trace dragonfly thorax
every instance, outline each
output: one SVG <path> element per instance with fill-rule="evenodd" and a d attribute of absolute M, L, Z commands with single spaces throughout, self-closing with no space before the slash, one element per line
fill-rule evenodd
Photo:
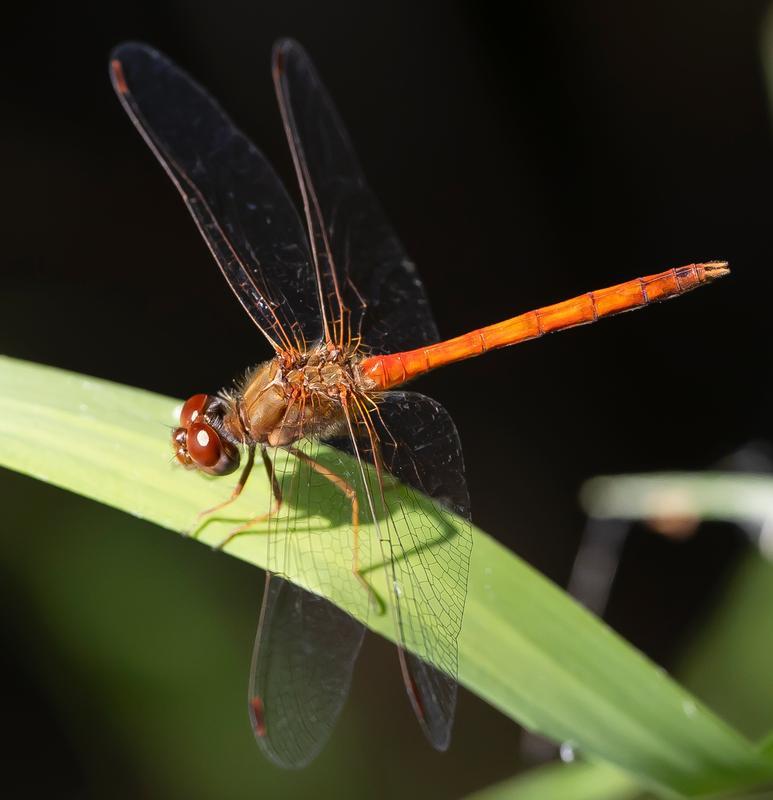
<path fill-rule="evenodd" d="M 353 362 L 345 353 L 321 345 L 289 362 L 284 358 L 278 357 L 260 365 L 246 377 L 235 399 L 238 421 L 250 442 L 275 446 L 287 445 L 306 437 L 312 438 L 333 435 L 343 428 L 345 420 L 343 414 L 342 397 L 359 391 L 359 381 Z"/>

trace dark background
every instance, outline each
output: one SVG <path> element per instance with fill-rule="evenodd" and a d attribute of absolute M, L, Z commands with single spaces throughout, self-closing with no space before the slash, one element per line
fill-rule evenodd
<path fill-rule="evenodd" d="M 416 384 L 450 409 L 463 440 L 475 522 L 560 584 L 567 581 L 583 523 L 576 497 L 581 481 L 595 474 L 669 468 L 702 469 L 750 439 L 769 439 L 770 368 L 768 364 L 773 146 L 761 56 L 765 2 L 523 2 L 504 12 L 480 3 L 421 4 L 389 3 L 135 2 L 16 7 L 4 14 L 0 53 L 2 282 L 0 348 L 4 353 L 180 396 L 215 390 L 268 354 L 261 337 L 234 301 L 176 193 L 116 102 L 107 75 L 108 50 L 121 39 L 143 39 L 165 51 L 209 88 L 293 186 L 269 72 L 270 45 L 280 34 L 296 36 L 310 52 L 340 109 L 372 185 L 421 271 L 442 334 L 450 336 L 591 289 L 699 260 L 729 259 L 732 278 L 667 304 L 449 368 Z M 230 775 L 218 796 L 252 796 L 267 781 L 286 796 L 324 795 L 327 776 L 342 775 L 362 792 L 458 796 L 511 774 L 522 764 L 517 728 L 469 695 L 462 697 L 452 755 L 442 758 L 424 746 L 404 701 L 390 647 L 375 641 L 366 649 L 343 724 L 328 752 L 303 776 L 277 774 L 250 751 L 241 702 L 261 577 L 242 564 L 29 480 L 3 473 L 0 488 L 4 497 L 3 624 L 9 773 L 31 792 L 54 787 L 61 796 L 100 796 L 107 786 L 119 796 L 211 796 L 204 779 L 180 779 L 232 726 L 244 740 L 217 764 Z M 729 529 L 714 525 L 687 543 L 671 544 L 639 530 L 628 544 L 608 617 L 621 634 L 670 667 L 719 596 L 742 546 Z M 184 696 L 191 665 L 205 651 L 200 697 L 233 682 L 234 713 L 225 702 L 202 741 L 185 739 L 197 716 L 161 718 L 170 690 Z M 154 670 L 169 672 L 169 683 L 111 683 L 119 653 L 152 650 Z M 186 612 L 194 594 L 234 651 L 230 662 Z M 97 608 L 107 643 L 92 652 L 78 620 Z M 177 649 L 156 649 L 176 624 L 195 628 Z M 149 724 L 123 725 L 121 714 L 140 705 Z M 36 571 L 42 557 L 56 577 L 57 593 Z M 161 740 L 181 743 L 172 753 L 140 744 Z"/>

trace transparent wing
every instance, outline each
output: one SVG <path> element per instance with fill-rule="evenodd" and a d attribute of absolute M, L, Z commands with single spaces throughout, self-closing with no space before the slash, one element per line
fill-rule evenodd
<path fill-rule="evenodd" d="M 382 569 L 387 575 L 387 612 L 393 617 L 406 689 L 427 738 L 438 750 L 448 747 L 456 702 L 457 644 L 464 608 L 471 541 L 470 530 L 452 522 L 449 511 L 468 520 L 469 504 L 458 435 L 448 414 L 438 403 L 417 393 L 393 392 L 380 396 L 378 410 L 367 419 L 352 412 L 354 437 L 331 439 L 332 449 L 311 441 L 295 452 L 276 450 L 273 465 L 282 496 L 282 509 L 267 522 L 269 583 L 256 647 L 250 693 L 252 721 L 262 748 L 276 764 L 301 767 L 315 756 L 329 736 L 347 696 L 366 621 L 375 604 L 365 585 Z M 278 577 L 292 574 L 300 585 L 315 586 L 353 611 L 356 619 L 324 599 Z M 393 476 L 410 488 L 397 488 Z M 332 549 L 337 556 L 322 555 Z M 359 565 L 362 580 L 354 571 Z"/>
<path fill-rule="evenodd" d="M 335 443 L 373 465 L 382 462 L 385 471 L 416 491 L 406 495 L 390 490 L 387 475 L 380 481 L 374 471 L 367 481 L 381 546 L 381 563 L 386 571 L 389 602 L 394 619 L 404 680 L 411 703 L 428 740 L 440 751 L 449 745 L 457 694 L 458 638 L 461 628 L 466 594 L 472 539 L 469 525 L 461 529 L 450 520 L 449 511 L 469 521 L 469 497 L 465 481 L 461 447 L 455 425 L 443 407 L 431 398 L 412 392 L 388 392 L 379 398 L 377 412 L 371 414 L 368 426 L 360 418 L 350 442 L 340 441 Z"/>
<path fill-rule="evenodd" d="M 361 335 L 363 342 L 376 352 L 394 352 L 437 341 L 438 335 L 425 292 L 414 265 L 408 257 L 366 182 L 349 138 L 332 101 L 308 56 L 297 42 L 282 39 L 275 47 L 273 59 L 275 87 L 304 199 L 314 258 L 322 281 L 325 312 L 330 324 L 344 337 Z"/>
<path fill-rule="evenodd" d="M 266 159 L 235 126 L 210 95 L 189 76 L 160 53 L 144 44 L 129 43 L 118 46 L 111 55 L 111 80 L 122 105 L 178 189 L 234 293 L 257 326 L 277 349 L 314 341 L 321 337 L 320 308 L 316 281 L 303 225 L 281 182 Z"/>
<path fill-rule="evenodd" d="M 330 735 L 348 694 L 354 665 L 365 633 L 364 626 L 332 604 L 268 572 L 251 672 L 249 702 L 250 716 L 259 746 L 273 763 L 286 768 L 302 768 L 317 756 Z"/>
<path fill-rule="evenodd" d="M 328 448 L 322 453 L 318 442 L 306 442 L 299 456 L 281 448 L 272 453 L 274 471 L 282 500 L 280 511 L 270 516 L 257 535 L 268 535 L 268 579 L 254 651 L 249 692 L 250 716 L 259 746 L 274 763 L 287 768 L 299 768 L 309 763 L 321 750 L 330 735 L 348 695 L 353 668 L 365 633 L 364 625 L 332 603 L 282 578 L 289 573 L 337 598 L 358 612 L 360 620 L 367 620 L 370 596 L 352 572 L 355 543 L 351 526 L 353 504 L 339 485 L 358 478 L 342 455 Z M 339 556 L 334 559 L 320 557 L 323 552 L 333 549 Z M 371 552 L 367 540 L 357 551 L 362 556 Z M 362 493 L 361 484 L 354 491 Z"/>

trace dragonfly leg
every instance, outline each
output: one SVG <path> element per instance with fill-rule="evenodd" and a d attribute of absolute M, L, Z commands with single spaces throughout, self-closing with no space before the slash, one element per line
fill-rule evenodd
<path fill-rule="evenodd" d="M 248 458 L 237 483 L 228 499 L 221 503 L 198 513 L 196 519 L 196 527 L 188 534 L 194 538 L 198 538 L 198 536 L 204 526 L 200 523 L 202 519 L 232 504 L 241 494 L 254 465 L 255 447 L 251 446 L 248 451 Z"/>
<path fill-rule="evenodd" d="M 229 532 L 225 539 L 215 546 L 215 549 L 222 549 L 236 537 L 240 535 L 248 532 L 258 524 L 264 522 L 277 514 L 282 505 L 283 501 L 281 487 L 276 476 L 274 465 L 266 451 L 265 447 L 261 447 L 261 455 L 271 482 L 273 499 L 272 506 L 268 512 L 250 519 Z"/>
<path fill-rule="evenodd" d="M 351 521 L 353 534 L 353 547 L 352 570 L 355 577 L 367 592 L 379 615 L 386 612 L 386 605 L 383 600 L 367 580 L 361 570 L 360 559 L 359 501 L 356 490 L 349 482 L 302 451 L 290 445 L 286 450 L 332 483 L 351 503 L 352 509 Z"/>

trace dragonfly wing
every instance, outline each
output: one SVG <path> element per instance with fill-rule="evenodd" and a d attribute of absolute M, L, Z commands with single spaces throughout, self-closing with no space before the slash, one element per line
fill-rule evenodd
<path fill-rule="evenodd" d="M 281 510 L 271 514 L 254 532 L 267 538 L 267 583 L 253 658 L 249 693 L 250 715 L 259 745 L 274 763 L 291 768 L 307 765 L 319 752 L 331 733 L 348 694 L 353 668 L 362 642 L 369 611 L 369 595 L 352 573 L 353 532 L 344 522 L 352 519 L 352 502 L 335 482 L 353 485 L 362 493 L 350 460 L 334 450 L 322 449 L 318 441 L 306 441 L 302 450 L 279 448 L 272 453 L 273 474 L 281 501 Z M 302 586 L 316 586 L 323 594 L 338 598 L 358 619 L 316 594 L 311 593 Z M 335 568 L 320 553 L 332 549 L 339 553 Z M 363 558 L 370 555 L 367 541 L 358 549 Z M 285 579 L 292 574 L 297 584 Z"/>
<path fill-rule="evenodd" d="M 259 746 L 273 763 L 286 768 L 303 768 L 318 754 L 331 734 L 349 691 L 353 669 L 365 632 L 363 625 L 324 599 L 308 592 L 276 575 L 268 574 L 251 671 L 249 700 L 250 716 Z"/>
<path fill-rule="evenodd" d="M 163 55 L 144 44 L 129 43 L 118 46 L 111 55 L 111 80 L 122 105 L 181 194 L 235 295 L 275 349 L 317 340 L 321 334 L 319 297 L 304 227 L 282 183 L 267 160 L 234 124 L 205 90 Z"/>
<path fill-rule="evenodd" d="M 391 491 L 387 479 L 367 481 L 377 521 L 378 537 L 383 541 L 382 556 L 406 688 L 417 716 L 428 739 L 439 751 L 448 748 L 457 695 L 457 641 L 462 623 L 472 543 L 470 525 L 459 525 L 458 518 L 469 521 L 469 502 L 460 443 L 454 423 L 443 407 L 431 398 L 412 392 L 388 392 L 379 397 L 378 410 L 370 414 L 367 425 L 360 418 L 350 441 L 338 440 L 335 445 L 372 464 L 381 463 L 385 471 L 413 490 L 408 493 Z"/>
<path fill-rule="evenodd" d="M 366 582 L 374 569 L 386 571 L 387 601 L 394 623 L 406 689 L 426 736 L 437 749 L 447 748 L 456 704 L 457 642 L 463 614 L 471 540 L 470 531 L 457 521 L 469 517 L 469 505 L 458 436 L 449 415 L 438 403 L 417 393 L 391 392 L 379 396 L 378 410 L 360 418 L 349 408 L 354 436 L 332 440 L 333 449 L 308 440 L 300 447 L 279 448 L 273 454 L 273 469 L 282 499 L 281 511 L 266 520 L 267 568 L 272 574 L 264 603 L 254 659 L 250 696 L 252 721 L 261 747 L 273 761 L 284 766 L 302 766 L 315 756 L 330 733 L 343 705 L 373 599 L 353 570 L 358 562 Z M 348 609 L 354 617 L 304 588 L 313 586 Z M 333 549 L 337 558 L 320 558 L 321 552 Z M 409 490 L 399 489 L 391 476 L 400 480 Z M 299 586 L 282 579 L 290 574 Z M 372 466 L 384 467 L 380 476 Z"/>
<path fill-rule="evenodd" d="M 323 288 L 324 306 L 328 321 L 334 326 L 337 319 L 342 326 L 344 339 L 350 327 L 352 336 L 361 335 L 363 342 L 378 352 L 395 352 L 437 341 L 439 337 L 426 294 L 415 267 L 406 254 L 378 202 L 368 186 L 349 138 L 333 103 L 308 56 L 297 42 L 283 39 L 274 47 L 273 70 L 276 91 L 305 204 L 313 254 Z"/>

